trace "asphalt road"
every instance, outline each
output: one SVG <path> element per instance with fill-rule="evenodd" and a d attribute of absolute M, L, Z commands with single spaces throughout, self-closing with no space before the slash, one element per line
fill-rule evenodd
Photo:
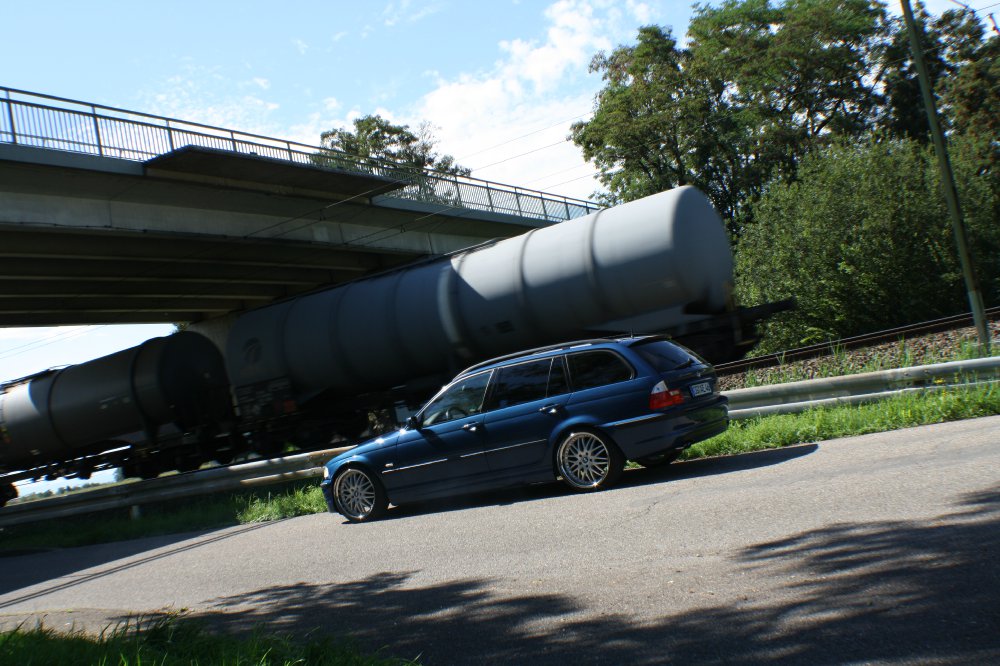
<path fill-rule="evenodd" d="M 0 558 L 0 627 L 42 619 L 47 626 L 99 629 L 130 615 L 185 610 L 231 632 L 258 626 L 295 633 L 316 630 L 352 635 L 365 649 L 385 648 L 385 654 L 419 658 L 424 664 L 705 663 L 1000 663 L 1000 416 L 731 457 L 675 464 L 666 469 L 629 471 L 618 488 L 594 495 L 573 495 L 554 485 L 390 512 L 390 518 L 370 525 L 348 525 L 335 515 L 314 515 L 269 524 Z"/>

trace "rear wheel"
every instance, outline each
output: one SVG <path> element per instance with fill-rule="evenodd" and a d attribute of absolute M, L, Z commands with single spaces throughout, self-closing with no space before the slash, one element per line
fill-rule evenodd
<path fill-rule="evenodd" d="M 363 469 L 355 467 L 351 467 L 340 472 L 333 482 L 333 496 L 336 510 L 351 522 L 364 522 L 377 519 L 385 514 L 388 506 L 388 500 L 381 482 L 369 472 Z"/>
<path fill-rule="evenodd" d="M 556 464 L 557 472 L 568 486 L 577 491 L 592 491 L 604 489 L 615 482 L 621 474 L 624 466 L 624 457 L 616 445 L 606 436 L 590 430 L 577 430 L 568 434 L 559 445 L 556 452 Z"/>

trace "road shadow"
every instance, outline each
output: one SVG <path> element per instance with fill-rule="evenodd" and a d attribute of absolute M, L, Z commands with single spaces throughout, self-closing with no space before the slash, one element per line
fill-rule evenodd
<path fill-rule="evenodd" d="M 679 613 L 666 608 L 654 619 L 585 607 L 569 593 L 543 594 L 509 589 L 509 582 L 483 577 L 425 586 L 412 583 L 419 572 L 387 572 L 349 583 L 280 585 L 215 600 L 213 610 L 196 617 L 216 630 L 239 635 L 254 626 L 297 635 L 329 634 L 351 638 L 367 650 L 382 650 L 385 655 L 419 659 L 426 665 L 498 663 L 537 664 L 593 663 L 650 665 L 667 663 L 822 664 L 877 662 L 934 664 L 1000 663 L 1000 489 L 965 497 L 953 511 L 929 520 L 845 523 L 747 547 L 730 560 L 733 574 L 751 571 L 779 582 L 773 595 L 758 598 L 751 588 L 737 601 Z"/>
<path fill-rule="evenodd" d="M 76 547 L 34 551 L 19 555 L 11 555 L 0 558 L 0 611 L 13 605 L 50 593 L 114 574 L 120 571 L 151 562 L 265 527 L 267 522 L 229 528 L 141 538 L 132 540 Z M 39 591 L 8 598 L 1 596 L 48 581 L 53 583 Z M 128 560 L 121 564 L 89 575 L 67 577 L 84 570 L 104 565 L 119 560 Z M 151 553 L 137 559 L 130 559 L 142 553 Z"/>

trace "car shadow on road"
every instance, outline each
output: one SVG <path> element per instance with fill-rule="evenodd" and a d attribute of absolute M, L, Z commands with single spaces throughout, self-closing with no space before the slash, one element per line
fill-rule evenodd
<path fill-rule="evenodd" d="M 511 589 L 517 582 L 480 577 L 427 586 L 415 583 L 419 572 L 386 572 L 347 583 L 283 585 L 215 600 L 213 610 L 192 618 L 222 632 L 240 634 L 252 627 L 295 635 L 348 637 L 365 649 L 435 665 L 482 663 L 552 664 L 581 663 L 652 665 L 665 663 L 826 664 L 854 662 L 955 663 L 998 663 L 1000 659 L 1000 493 L 1000 489 L 966 496 L 951 512 L 923 521 L 877 521 L 840 524 L 746 547 L 728 558 L 733 577 L 751 573 L 775 589 L 765 593 L 749 589 L 735 597 L 680 611 L 665 607 L 654 619 L 589 606 L 569 593 L 538 593 L 536 589 Z M 651 569 L 648 582 L 652 590 L 665 582 Z"/>
<path fill-rule="evenodd" d="M 743 471 L 779 464 L 810 454 L 818 449 L 818 444 L 806 444 L 788 447 L 734 455 L 706 458 L 677 462 L 662 467 L 627 469 L 617 484 L 605 492 L 612 492 L 620 488 L 634 487 Z M 576 494 L 561 483 L 548 483 L 479 493 L 457 497 L 426 501 L 392 508 L 383 520 L 402 519 L 424 514 L 463 510 L 489 506 L 502 506 Z"/>

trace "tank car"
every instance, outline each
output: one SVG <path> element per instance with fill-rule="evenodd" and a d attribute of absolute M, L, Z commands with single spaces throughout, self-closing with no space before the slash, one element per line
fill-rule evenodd
<path fill-rule="evenodd" d="M 235 420 L 230 389 L 221 352 L 206 338 L 194 332 L 184 332 L 152 339 L 132 348 L 82 364 L 40 373 L 4 385 L 0 390 L 0 493 L 4 503 L 13 496 L 13 481 L 30 478 L 87 477 L 96 469 L 121 466 L 128 476 L 152 477 L 168 469 L 194 469 L 207 460 L 228 460 L 238 447 L 233 428 Z"/>
<path fill-rule="evenodd" d="M 280 302 L 243 314 L 230 330 L 225 358 L 243 420 L 259 448 L 275 448 L 283 441 L 328 440 L 333 433 L 322 421 L 339 420 L 342 434 L 357 436 L 380 392 L 396 388 L 385 404 L 401 399 L 417 402 L 460 367 L 495 355 L 596 334 L 670 332 L 689 335 L 695 347 L 716 346 L 709 355 L 717 361 L 746 339 L 743 323 L 732 308 L 733 258 L 724 225 L 706 196 L 693 187 L 682 187 L 504 240 Z"/>

